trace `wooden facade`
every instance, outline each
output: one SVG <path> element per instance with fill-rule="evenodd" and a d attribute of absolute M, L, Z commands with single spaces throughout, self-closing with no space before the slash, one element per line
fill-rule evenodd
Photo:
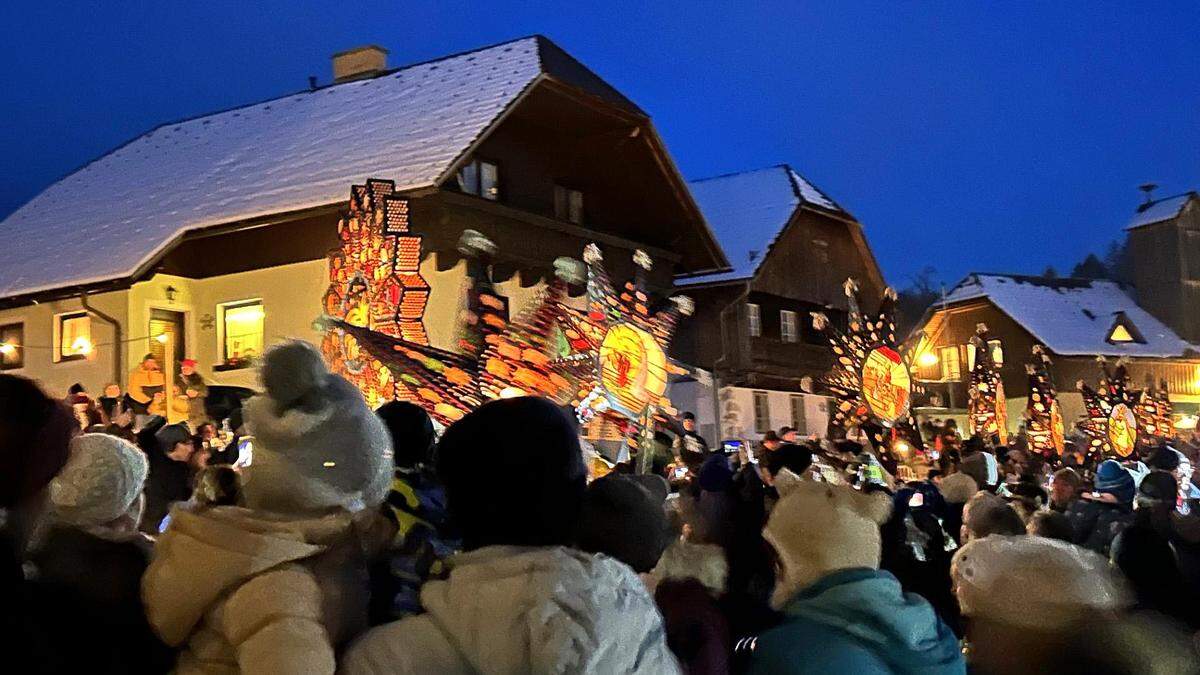
<path fill-rule="evenodd" d="M 1187 199 L 1176 216 L 1157 222 L 1131 228 L 1127 233 L 1127 254 L 1133 263 L 1133 282 L 1137 290 L 1138 301 L 1144 308 L 1186 340 L 1200 344 L 1200 312 L 1196 311 L 1200 304 L 1200 199 L 1193 194 Z"/>
<path fill-rule="evenodd" d="M 800 392 L 807 386 L 819 391 L 819 379 L 829 370 L 832 357 L 827 340 L 812 327 L 812 312 L 824 312 L 835 322 L 844 322 L 848 307 L 842 286 L 847 278 L 855 278 L 861 287 L 861 296 L 870 307 L 880 302 L 884 280 L 859 223 L 848 216 L 804 206 L 797 208 L 770 246 L 750 279 L 692 284 L 683 290 L 696 301 L 696 314 L 681 329 L 676 345 L 676 355 L 681 361 L 714 371 L 723 385 Z M 782 328 L 782 311 L 795 312 L 798 331 L 795 341 L 785 341 Z M 757 336 L 751 334 L 747 305 L 758 305 L 761 330 Z"/>

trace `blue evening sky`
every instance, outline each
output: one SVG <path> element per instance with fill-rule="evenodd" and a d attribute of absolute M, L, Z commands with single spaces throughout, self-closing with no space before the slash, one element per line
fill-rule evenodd
<path fill-rule="evenodd" d="M 304 89 L 309 75 L 330 80 L 329 53 L 368 42 L 388 46 L 393 67 L 534 33 L 544 33 L 650 112 L 685 176 L 693 179 L 788 161 L 862 220 L 889 282 L 901 286 L 928 264 L 948 283 L 972 270 L 1035 273 L 1052 264 L 1063 274 L 1088 251 L 1103 252 L 1139 203 L 1138 183 L 1158 182 L 1161 196 L 1200 187 L 1200 10 L 1195 3 L 791 2 L 598 3 L 591 9 L 565 2 L 208 2 L 13 2 L 0 6 L 0 149 L 0 215 L 5 215 L 66 172 L 159 123 Z"/>

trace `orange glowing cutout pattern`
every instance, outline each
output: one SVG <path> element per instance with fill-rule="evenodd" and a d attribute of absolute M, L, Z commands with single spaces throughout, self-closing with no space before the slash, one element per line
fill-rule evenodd
<path fill-rule="evenodd" d="M 862 395 L 872 414 L 889 427 L 908 412 L 911 387 L 910 375 L 899 354 L 889 347 L 884 346 L 871 350 L 864 363 L 862 377 Z"/>

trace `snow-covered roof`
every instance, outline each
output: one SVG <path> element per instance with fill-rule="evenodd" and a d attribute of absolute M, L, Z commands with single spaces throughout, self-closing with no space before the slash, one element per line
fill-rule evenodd
<path fill-rule="evenodd" d="M 1183 194 L 1161 199 L 1140 206 L 1137 212 L 1125 229 L 1131 229 L 1171 219 L 1179 215 L 1191 198 L 1197 196 L 1193 191 Z"/>
<path fill-rule="evenodd" d="M 784 164 L 762 169 L 692 181 L 689 186 L 696 201 L 734 268 L 727 272 L 679 280 L 676 285 L 683 286 L 746 279 L 754 275 L 759 265 L 798 207 L 805 205 L 850 217 L 839 205 L 788 165 Z"/>
<path fill-rule="evenodd" d="M 1140 307 L 1119 283 L 1104 280 L 1052 279 L 1025 276 L 975 273 L 967 276 L 946 297 L 947 304 L 979 299 L 987 299 L 1024 328 L 1054 354 L 1065 356 L 1097 355 L 1165 358 L 1182 356 L 1186 350 L 1198 348 L 1182 339 L 1169 328 Z M 1118 317 L 1131 324 L 1144 342 L 1109 343 L 1108 339 Z"/>
<path fill-rule="evenodd" d="M 393 179 L 400 190 L 434 185 L 543 71 L 538 49 L 543 38 L 531 37 L 404 68 L 374 78 L 338 84 L 158 127 L 99 158 L 52 185 L 0 223 L 7 244 L 0 251 L 0 297 L 130 277 L 188 230 L 343 201 L 350 185 L 372 176 Z"/>

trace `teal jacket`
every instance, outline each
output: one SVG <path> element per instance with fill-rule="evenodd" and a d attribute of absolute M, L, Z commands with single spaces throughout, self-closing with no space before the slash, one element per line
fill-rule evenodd
<path fill-rule="evenodd" d="M 749 672 L 756 674 L 839 673 L 871 674 L 894 673 L 926 673 L 938 675 L 961 675 L 965 673 L 965 664 L 956 638 L 927 602 L 918 596 L 904 593 L 895 577 L 886 572 L 866 568 L 843 570 L 829 574 L 796 595 L 784 609 L 784 623 L 760 636 L 755 643 Z"/>

